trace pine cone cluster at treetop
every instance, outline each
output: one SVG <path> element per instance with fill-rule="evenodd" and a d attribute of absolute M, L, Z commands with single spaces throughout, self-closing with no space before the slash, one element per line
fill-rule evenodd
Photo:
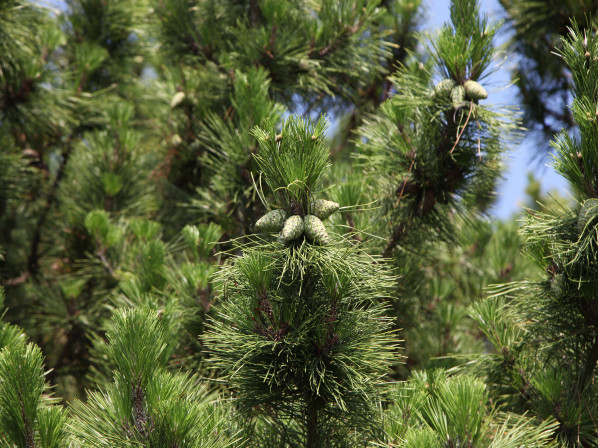
<path fill-rule="evenodd" d="M 447 95 L 450 93 L 451 100 L 455 109 L 462 107 L 466 104 L 466 100 L 475 101 L 482 99 L 486 99 L 488 95 L 485 89 L 478 83 L 472 80 L 468 80 L 462 85 L 458 85 L 453 79 L 448 78 L 439 82 L 435 87 L 433 93 L 434 96 L 439 95 Z"/>
<path fill-rule="evenodd" d="M 319 244 L 326 244 L 330 242 L 330 238 L 322 221 L 326 219 L 339 209 L 339 204 L 335 202 L 326 200 L 316 200 L 310 204 L 311 214 L 301 216 L 296 214 L 289 217 L 286 211 L 282 209 L 278 209 L 268 212 L 257 221 L 255 225 L 256 230 L 260 232 L 275 232 L 280 231 L 278 241 L 282 243 L 287 243 L 297 238 L 303 234 L 314 243 Z"/>

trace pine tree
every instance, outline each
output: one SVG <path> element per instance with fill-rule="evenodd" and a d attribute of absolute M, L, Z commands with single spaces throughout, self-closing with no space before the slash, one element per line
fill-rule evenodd
<path fill-rule="evenodd" d="M 466 318 L 466 308 L 488 282 L 502 281 L 526 273 L 526 265 L 519 256 L 516 226 L 492 226 L 481 216 L 490 208 L 495 196 L 496 183 L 502 171 L 501 157 L 509 145 L 517 141 L 516 118 L 488 105 L 484 82 L 492 68 L 492 58 L 502 51 L 492 43 L 500 25 L 480 15 L 478 2 L 471 0 L 455 0 L 450 5 L 451 20 L 437 34 L 426 37 L 428 58 L 415 59 L 402 66 L 391 79 L 397 92 L 358 130 L 357 157 L 371 188 L 364 189 L 365 203 L 377 201 L 380 205 L 375 227 L 370 217 L 358 223 L 358 228 L 384 237 L 368 239 L 369 250 L 394 260 L 401 274 L 393 305 L 399 328 L 404 328 L 409 369 L 447 363 L 430 358 L 457 352 L 473 352 L 484 349 L 472 322 Z M 409 372 L 403 367 L 398 367 L 400 376 L 406 378 Z M 355 224 L 348 221 L 344 225 L 351 231 Z"/>
<path fill-rule="evenodd" d="M 598 69 L 594 59 L 598 51 L 598 41 L 594 33 L 583 31 L 574 21 L 568 34 L 562 38 L 560 55 L 570 70 L 573 78 L 571 112 L 579 129 L 579 137 L 563 131 L 553 139 L 555 169 L 569 181 L 581 198 L 574 207 L 557 207 L 548 211 L 535 211 L 528 214 L 522 231 L 526 242 L 525 252 L 544 273 L 542 280 L 510 283 L 495 289 L 495 297 L 473 305 L 470 312 L 495 349 L 495 353 L 476 356 L 472 369 L 483 375 L 491 387 L 494 398 L 506 409 L 521 413 L 526 412 L 540 420 L 554 419 L 558 422 L 557 439 L 560 446 L 597 447 L 598 429 L 595 419 L 598 396 L 596 365 L 598 361 L 596 286 L 596 200 L 598 188 L 596 184 L 596 112 Z"/>
<path fill-rule="evenodd" d="M 37 261 L 30 253 L 36 243 L 35 226 L 47 218 L 49 198 L 43 196 L 47 188 L 53 189 L 52 176 L 58 173 L 56 166 L 51 164 L 47 154 L 60 150 L 61 136 L 67 134 L 75 123 L 70 94 L 53 67 L 56 57 L 56 51 L 63 39 L 62 34 L 43 10 L 32 4 L 17 0 L 4 2 L 0 7 L 1 34 L 0 57 L 0 137 L 3 146 L 1 167 L 2 183 L 1 217 L 3 230 L 0 244 L 3 255 L 2 275 L 8 285 L 21 285 L 30 274 L 24 270 L 27 265 L 37 265 Z M 22 197 L 30 198 L 22 205 Z M 31 33 L 31 29 L 36 29 L 38 33 Z"/>
<path fill-rule="evenodd" d="M 139 15 L 134 2 L 71 1 L 63 15 L 55 17 L 47 10 L 29 2 L 4 2 L 1 15 L 6 24 L 7 42 L 16 42 L 14 46 L 6 45 L 2 56 L 3 70 L 2 133 L 8 147 L 21 148 L 20 158 L 13 152 L 11 162 L 17 163 L 5 171 L 17 180 L 12 195 L 2 195 L 6 204 L 2 235 L 8 237 L 5 249 L 7 254 L 2 276 L 9 287 L 7 300 L 11 319 L 18 320 L 43 348 L 52 370 L 48 378 L 76 392 L 89 365 L 89 340 L 107 314 L 97 300 L 100 290 L 115 284 L 110 263 L 105 256 L 106 247 L 87 235 L 85 224 L 87 213 L 99 209 L 116 215 L 124 213 L 135 216 L 146 216 L 156 210 L 156 199 L 149 190 L 152 157 L 139 142 L 141 138 L 133 128 L 134 107 L 124 99 L 134 97 L 133 85 L 137 77 L 139 43 L 130 38 Z M 93 280 L 88 269 L 92 260 L 104 266 Z"/>
<path fill-rule="evenodd" d="M 366 255 L 356 246 L 328 232 L 322 221 L 339 205 L 318 203 L 322 180 L 328 167 L 328 152 L 324 135 L 326 123 L 322 117 L 315 125 L 290 116 L 279 131 L 274 124 L 252 130 L 261 147 L 255 158 L 265 182 L 272 191 L 276 202 L 268 204 L 283 216 L 269 214 L 260 225 L 264 233 L 241 247 L 244 252 L 218 274 L 224 297 L 208 337 L 216 364 L 226 375 L 236 398 L 236 405 L 243 418 L 249 418 L 250 446 L 306 446 L 310 447 L 363 446 L 379 437 L 378 411 L 381 381 L 396 356 L 397 337 L 389 330 L 390 323 L 380 302 L 392 280 L 385 265 Z M 275 240 L 267 235 L 279 233 Z"/>
<path fill-rule="evenodd" d="M 115 312 L 107 336 L 109 362 L 115 366 L 113 382 L 98 390 L 88 392 L 86 403 L 75 402 L 70 416 L 50 393 L 45 379 L 43 356 L 39 347 L 32 343 L 27 344 L 24 335 L 18 327 L 0 321 L 0 445 L 7 448 L 124 447 L 140 446 L 155 447 L 175 446 L 184 447 L 232 447 L 241 442 L 229 417 L 229 407 L 218 400 L 217 393 L 209 392 L 196 375 L 184 373 L 169 373 L 164 369 L 173 348 L 167 333 L 173 329 L 155 311 L 140 307 Z M 0 290 L 0 311 L 3 310 L 4 291 Z"/>
<path fill-rule="evenodd" d="M 3 35 L 2 145 L 11 149 L 1 154 L 0 175 L 9 188 L 2 192 L 2 278 L 7 287 L 10 319 L 18 321 L 43 349 L 51 370 L 50 377 L 66 396 L 78 395 L 87 383 L 110 378 L 109 369 L 96 370 L 92 357 L 105 360 L 103 334 L 113 308 L 134 303 L 172 310 L 173 316 L 183 316 L 181 341 L 176 356 L 199 367 L 204 352 L 196 337 L 215 298 L 209 278 L 225 258 L 215 256 L 214 246 L 200 256 L 197 245 L 249 234 L 262 209 L 250 175 L 256 168 L 252 155 L 258 148 L 250 129 L 267 121 L 279 122 L 285 110 L 296 103 L 309 110 L 338 110 L 353 104 L 352 115 L 376 107 L 384 95 L 384 80 L 415 43 L 412 32 L 417 23 L 419 2 L 387 1 L 382 9 L 375 0 L 348 0 L 298 4 L 286 2 L 156 2 L 72 0 L 55 16 L 41 7 L 24 1 L 4 2 L 0 14 Z M 348 131 L 339 133 L 339 148 L 346 145 Z M 153 254 L 153 261 L 137 262 Z"/>
<path fill-rule="evenodd" d="M 252 226 L 262 213 L 249 173 L 257 171 L 252 156 L 258 147 L 249 131 L 253 125 L 261 126 L 268 120 L 278 122 L 284 110 L 306 110 L 313 113 L 351 110 L 335 139 L 338 153 L 347 145 L 349 132 L 360 123 L 362 112 L 376 107 L 392 87 L 384 81 L 415 44 L 413 30 L 417 23 L 420 1 L 397 0 L 384 2 L 387 8 L 380 8 L 376 0 L 352 0 L 308 2 L 248 1 L 219 1 L 152 1 L 153 12 L 150 32 L 161 44 L 155 60 L 160 90 L 170 107 L 159 115 L 168 154 L 163 163 L 163 171 L 170 183 L 166 196 L 165 217 L 181 222 L 212 220 L 222 226 L 226 237 L 237 237 L 253 232 Z M 183 204 L 174 209 L 168 204 Z"/>
<path fill-rule="evenodd" d="M 256 169 L 251 155 L 258 147 L 249 129 L 266 121 L 278 122 L 286 108 L 296 103 L 313 110 L 339 109 L 354 103 L 354 111 L 375 107 L 383 96 L 382 83 L 415 42 L 412 32 L 417 23 L 419 2 L 393 1 L 380 8 L 376 1 L 330 1 L 296 4 L 285 2 L 152 2 L 75 0 L 66 2 L 64 10 L 52 12 L 27 1 L 4 2 L 0 14 L 2 22 L 1 138 L 3 149 L 0 166 L 3 189 L 0 200 L 2 280 L 7 287 L 10 319 L 19 322 L 42 348 L 52 369 L 49 378 L 66 398 L 80 394 L 84 386 L 110 378 L 110 370 L 90 359 L 106 360 L 104 334 L 111 310 L 122 305 L 141 304 L 168 309 L 182 320 L 183 332 L 176 357 L 199 367 L 204 351 L 196 337 L 215 298 L 209 278 L 221 261 L 214 246 L 197 254 L 199 244 L 247 234 L 262 211 L 249 174 Z M 153 254 L 153 261 L 137 262 Z"/>

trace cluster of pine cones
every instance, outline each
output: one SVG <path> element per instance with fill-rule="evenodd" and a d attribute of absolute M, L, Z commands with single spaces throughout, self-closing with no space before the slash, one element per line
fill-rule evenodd
<path fill-rule="evenodd" d="M 311 214 L 307 214 L 302 216 L 296 214 L 289 216 L 285 210 L 281 209 L 277 209 L 269 212 L 263 216 L 256 222 L 255 227 L 258 232 L 279 232 L 278 241 L 284 244 L 296 239 L 303 234 L 314 243 L 322 245 L 326 244 L 330 242 L 330 238 L 322 221 L 326 219 L 339 209 L 339 204 L 335 202 L 326 200 L 316 200 L 310 204 L 310 208 Z"/>
<path fill-rule="evenodd" d="M 458 109 L 468 104 L 466 100 L 475 101 L 482 99 L 486 99 L 488 95 L 485 89 L 478 83 L 472 80 L 467 80 L 463 85 L 459 85 L 452 79 L 444 79 L 437 84 L 434 89 L 434 95 L 446 95 L 450 94 L 454 109 Z"/>

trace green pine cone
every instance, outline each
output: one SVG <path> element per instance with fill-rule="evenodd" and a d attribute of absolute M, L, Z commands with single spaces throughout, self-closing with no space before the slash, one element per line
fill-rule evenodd
<path fill-rule="evenodd" d="M 303 233 L 304 229 L 304 223 L 302 217 L 297 215 L 293 215 L 286 220 L 282 229 L 278 237 L 278 241 L 282 243 L 286 243 L 291 241 L 299 237 Z"/>
<path fill-rule="evenodd" d="M 468 80 L 464 84 L 465 93 L 467 97 L 472 100 L 487 99 L 488 95 L 485 89 L 478 83 L 476 81 Z"/>
<path fill-rule="evenodd" d="M 263 232 L 276 232 L 280 231 L 283 227 L 287 214 L 285 210 L 279 209 L 271 211 L 264 215 L 256 222 L 255 227 L 256 231 Z"/>
<path fill-rule="evenodd" d="M 451 97 L 453 105 L 454 108 L 457 109 L 463 106 L 465 101 L 465 89 L 463 86 L 459 85 L 455 87 L 454 87 L 451 92 Z"/>
<path fill-rule="evenodd" d="M 577 228 L 580 235 L 586 228 L 586 227 L 590 226 L 595 219 L 598 218 L 598 199 L 594 198 L 590 198 L 585 201 L 578 215 Z"/>
<path fill-rule="evenodd" d="M 330 243 L 330 238 L 324 225 L 320 219 L 316 216 L 312 215 L 306 215 L 303 220 L 304 220 L 305 230 L 304 228 L 305 234 L 309 239 L 315 243 L 323 245 Z"/>
<path fill-rule="evenodd" d="M 321 220 L 325 220 L 340 208 L 339 204 L 335 202 L 326 200 L 317 200 L 311 204 L 311 213 Z"/>
<path fill-rule="evenodd" d="M 441 81 L 435 86 L 433 94 L 436 95 L 448 95 L 456 85 L 455 81 L 449 78 L 450 79 L 445 79 Z"/>

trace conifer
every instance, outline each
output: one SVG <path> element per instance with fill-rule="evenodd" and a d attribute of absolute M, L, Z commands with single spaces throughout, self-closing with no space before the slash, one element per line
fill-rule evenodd
<path fill-rule="evenodd" d="M 268 121 L 279 122 L 285 110 L 297 103 L 314 110 L 341 109 L 351 103 L 354 113 L 376 106 L 391 86 L 384 81 L 397 61 L 406 58 L 408 48 L 414 47 L 413 30 L 419 18 L 419 2 L 392 1 L 348 0 L 313 3 L 265 2 L 117 1 L 73 0 L 54 10 L 23 0 L 10 0 L 0 7 L 2 42 L 0 88 L 0 179 L 4 188 L 0 196 L 0 275 L 7 290 L 10 320 L 18 321 L 44 351 L 50 371 L 49 378 L 67 399 L 80 395 L 84 387 L 110 379 L 110 367 L 92 360 L 106 360 L 104 334 L 111 311 L 120 306 L 143 305 L 169 310 L 185 330 L 178 346 L 177 358 L 199 368 L 205 351 L 197 337 L 215 298 L 210 277 L 226 257 L 217 256 L 216 242 L 251 233 L 263 211 L 250 174 L 257 171 L 253 156 L 259 146 L 249 130 Z M 346 131 L 339 137 L 346 144 Z"/>
<path fill-rule="evenodd" d="M 378 201 L 376 220 L 365 219 L 364 235 L 370 251 L 393 259 L 401 274 L 393 304 L 399 327 L 404 329 L 409 368 L 444 364 L 429 359 L 451 353 L 481 350 L 472 321 L 466 318 L 466 308 L 481 291 L 485 281 L 510 277 L 513 266 L 524 267 L 518 258 L 516 230 L 514 226 L 491 226 L 484 216 L 494 201 L 497 182 L 503 169 L 502 156 L 510 144 L 517 143 L 517 117 L 494 108 L 484 86 L 492 68 L 492 58 L 501 51 L 493 42 L 500 25 L 479 13 L 480 5 L 476 0 L 455 0 L 450 3 L 450 19 L 437 34 L 426 37 L 428 62 L 424 64 L 416 59 L 400 67 L 392 78 L 396 92 L 358 131 L 356 155 L 370 188 L 362 183 L 363 203 Z M 475 262 L 494 256 L 497 263 Z M 367 238 L 367 233 L 380 234 L 384 239 Z M 402 377 L 409 375 L 404 367 L 398 366 Z M 501 240 L 511 243 L 503 247 L 496 245 Z M 354 226 L 346 220 L 346 227 L 350 232 Z"/>
<path fill-rule="evenodd" d="M 572 206 L 562 205 L 548 210 L 530 211 L 527 215 L 522 230 L 525 242 L 525 252 L 544 274 L 540 280 L 509 283 L 495 287 L 493 297 L 472 305 L 470 313 L 495 349 L 494 353 L 475 355 L 468 369 L 481 375 L 491 387 L 492 396 L 504 409 L 520 413 L 526 412 L 541 421 L 556 420 L 558 427 L 555 438 L 560 446 L 596 446 L 598 431 L 595 419 L 598 396 L 596 365 L 598 361 L 598 342 L 596 305 L 596 266 L 597 230 L 593 210 L 597 194 L 596 169 L 598 165 L 596 116 L 598 69 L 594 59 L 598 51 L 598 40 L 595 34 L 582 30 L 574 21 L 567 35 L 562 37 L 560 55 L 573 75 L 571 112 L 579 129 L 579 137 L 562 130 L 551 143 L 555 150 L 553 167 L 571 183 L 580 199 Z M 591 58 L 584 57 L 587 50 L 592 54 Z"/>
<path fill-rule="evenodd" d="M 548 0 L 540 2 L 525 0 L 499 0 L 506 13 L 506 19 L 513 36 L 511 50 L 517 57 L 517 63 L 512 74 L 513 79 L 518 87 L 524 114 L 525 124 L 531 131 L 539 132 L 538 140 L 542 143 L 536 146 L 539 150 L 539 156 L 543 156 L 550 148 L 546 141 L 564 127 L 570 129 L 578 126 L 569 108 L 570 100 L 570 90 L 572 86 L 571 74 L 566 64 L 555 54 L 563 49 L 560 37 L 566 34 L 571 19 L 575 20 L 582 29 L 595 30 L 598 9 L 594 2 Z M 583 53 L 586 58 L 591 56 L 586 47 Z"/>
<path fill-rule="evenodd" d="M 488 386 L 481 380 L 468 375 L 448 376 L 446 371 L 438 369 L 415 372 L 410 382 L 399 383 L 392 394 L 393 401 L 386 414 L 385 425 L 388 447 L 400 446 L 407 448 L 455 448 L 459 447 L 510 448 L 530 447 L 537 448 L 554 446 L 551 439 L 557 426 L 555 421 L 548 420 L 539 424 L 529 417 L 501 411 L 493 405 Z"/>
<path fill-rule="evenodd" d="M 284 242 L 252 237 L 253 241 L 242 246 L 242 254 L 218 273 L 218 278 L 224 296 L 208 336 L 215 363 L 225 374 L 242 418 L 248 420 L 249 446 L 300 446 L 315 447 L 364 446 L 380 437 L 379 413 L 378 409 L 383 380 L 396 356 L 397 336 L 390 331 L 390 322 L 380 301 L 387 294 L 392 278 L 386 265 L 364 254 L 359 248 L 335 236 L 326 244 L 317 244 L 305 234 Z M 318 197 L 328 165 L 328 151 L 324 137 L 325 121 L 323 117 L 315 125 L 291 116 L 282 125 L 282 138 L 277 140 L 278 131 L 274 125 L 252 130 L 261 146 L 256 158 L 264 179 L 277 201 L 275 205 L 299 220 L 309 217 L 305 213 L 311 202 Z"/>

